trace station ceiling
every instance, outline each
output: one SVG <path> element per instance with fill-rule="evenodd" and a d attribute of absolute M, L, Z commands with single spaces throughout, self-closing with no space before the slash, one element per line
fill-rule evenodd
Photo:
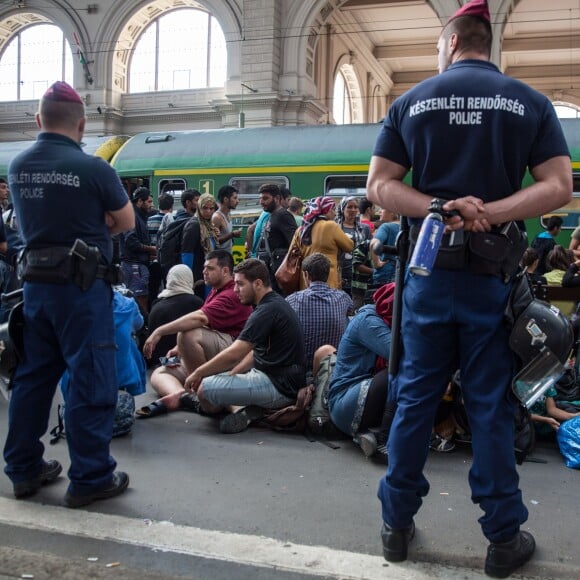
<path fill-rule="evenodd" d="M 493 15 L 502 30 L 501 62 L 497 63 L 506 74 L 536 85 L 544 83 L 567 88 L 577 88 L 580 77 L 580 2 L 576 0 L 521 0 L 511 2 L 512 7 L 508 13 Z M 423 0 L 349 0 L 341 6 L 341 27 L 347 21 L 361 30 L 366 41 L 371 43 L 374 57 L 396 84 L 413 84 L 433 74 L 437 70 L 436 44 L 442 23 L 429 3 Z M 510 2 L 502 2 L 508 7 Z M 572 82 L 576 87 L 568 87 Z M 490 2 L 493 11 L 494 2 Z"/>

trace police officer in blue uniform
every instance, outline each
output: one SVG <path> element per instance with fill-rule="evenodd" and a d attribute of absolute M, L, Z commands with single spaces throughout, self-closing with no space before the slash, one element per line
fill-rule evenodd
<path fill-rule="evenodd" d="M 391 389 L 397 407 L 388 442 L 388 469 L 379 486 L 383 520 L 382 536 L 385 559 L 392 561 L 404 561 L 414 532 L 414 518 L 430 488 L 423 474 L 435 412 L 454 369 L 460 368 L 465 402 L 473 437 L 473 463 L 469 477 L 473 501 L 482 507 L 481 528 L 489 543 L 484 572 L 493 577 L 506 577 L 531 558 L 535 547 L 534 537 L 519 528 L 527 519 L 527 511 L 522 501 L 514 454 L 514 406 L 508 396 L 515 364 L 503 318 L 519 256 L 507 251 L 505 258 L 495 254 L 479 262 L 475 250 L 484 237 L 513 231 L 516 221 L 544 214 L 566 204 L 571 199 L 572 183 L 568 150 L 551 101 L 522 83 L 505 76 L 489 61 L 492 41 L 489 11 L 486 0 L 472 0 L 455 13 L 444 27 L 437 45 L 440 74 L 417 85 L 392 104 L 377 141 L 369 171 L 368 198 L 379 206 L 411 218 L 411 241 L 433 198 L 440 198 L 446 211 L 456 210 L 460 215 L 444 219 L 448 231 L 463 231 L 463 243 L 447 234 L 430 277 L 407 273 L 402 306 L 402 358 Z M 521 188 L 527 166 L 536 181 L 532 186 Z M 412 166 L 412 187 L 401 182 Z"/>
<path fill-rule="evenodd" d="M 36 119 L 41 132 L 35 144 L 10 162 L 8 177 L 20 231 L 25 247 L 23 274 L 25 351 L 15 373 L 9 409 L 9 428 L 4 450 L 5 472 L 12 481 L 16 498 L 29 497 L 58 478 L 63 467 L 55 460 L 44 460 L 41 438 L 47 430 L 51 403 L 60 377 L 67 368 L 72 381 L 65 405 L 65 423 L 71 464 L 68 473 L 70 482 L 65 497 L 65 505 L 77 507 L 121 494 L 129 485 L 127 473 L 115 471 L 116 463 L 109 453 L 117 394 L 112 293 L 115 270 L 110 266 L 112 255 L 111 234 L 134 228 L 134 214 L 127 195 L 116 173 L 105 161 L 82 152 L 80 145 L 86 122 L 83 102 L 77 93 L 65 82 L 57 82 L 50 87 L 41 99 Z"/>

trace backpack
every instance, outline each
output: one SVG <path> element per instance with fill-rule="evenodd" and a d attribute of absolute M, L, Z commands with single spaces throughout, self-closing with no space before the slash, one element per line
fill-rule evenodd
<path fill-rule="evenodd" d="M 132 427 L 135 422 L 135 407 L 134 396 L 125 391 L 119 389 L 116 406 L 112 437 L 114 438 L 130 433 Z M 54 445 L 61 439 L 66 437 L 65 433 L 64 418 L 65 404 L 58 404 L 58 423 L 50 432 L 51 437 L 50 444 Z"/>
<path fill-rule="evenodd" d="M 174 221 L 167 226 L 160 235 L 158 242 L 158 258 L 162 271 L 163 277 L 165 278 L 170 268 L 173 266 L 181 263 L 181 247 L 183 230 L 186 224 L 190 220 L 190 215 L 181 219 Z"/>
<path fill-rule="evenodd" d="M 304 387 L 298 392 L 296 404 L 266 412 L 265 416 L 260 420 L 260 424 L 280 431 L 296 431 L 309 433 L 316 436 L 336 436 L 343 437 L 342 433 L 335 427 L 331 420 L 328 408 L 328 390 L 336 362 L 336 352 L 322 359 L 314 384 Z"/>
<path fill-rule="evenodd" d="M 266 410 L 264 417 L 260 420 L 260 424 L 278 431 L 297 431 L 302 432 L 305 428 L 307 411 L 313 397 L 314 389 L 313 385 L 309 385 L 299 390 L 295 404 L 284 407 L 280 409 Z"/>
<path fill-rule="evenodd" d="M 333 425 L 328 408 L 328 398 L 329 388 L 332 376 L 336 363 L 337 354 L 335 353 L 322 359 L 315 380 L 314 392 L 311 404 L 307 414 L 307 421 L 306 425 L 307 429 L 315 435 L 322 435 L 328 437 L 343 434 Z"/>

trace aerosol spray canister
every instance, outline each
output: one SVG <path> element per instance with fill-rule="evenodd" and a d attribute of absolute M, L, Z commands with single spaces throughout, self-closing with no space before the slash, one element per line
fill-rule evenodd
<path fill-rule="evenodd" d="M 431 274 L 436 257 L 438 252 L 445 227 L 443 220 L 445 213 L 442 208 L 444 201 L 437 199 L 433 199 L 428 209 L 429 213 L 424 220 L 410 261 L 409 270 L 418 275 L 427 276 Z"/>

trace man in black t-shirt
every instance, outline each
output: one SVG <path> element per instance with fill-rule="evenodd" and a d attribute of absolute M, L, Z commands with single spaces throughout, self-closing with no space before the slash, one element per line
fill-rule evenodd
<path fill-rule="evenodd" d="M 291 405 L 295 400 L 299 389 L 305 386 L 305 363 L 303 330 L 297 316 L 288 303 L 271 289 L 268 271 L 264 263 L 256 259 L 247 259 L 234 268 L 235 290 L 242 304 L 254 304 L 256 308 L 246 323 L 241 333 L 234 343 L 212 359 L 199 367 L 186 379 L 185 389 L 197 393 L 203 411 L 211 414 L 221 412 L 225 407 L 244 406 L 242 410 L 226 416 L 220 423 L 220 430 L 225 433 L 234 433 L 244 430 L 252 421 L 261 417 L 264 409 L 276 409 Z"/>
<path fill-rule="evenodd" d="M 270 213 L 270 217 L 264 228 L 262 235 L 263 242 L 260 247 L 258 257 L 264 261 L 269 266 L 271 286 L 274 290 L 278 290 L 274 275 L 284 258 L 290 246 L 297 225 L 293 216 L 282 203 L 283 197 L 281 190 L 276 184 L 264 184 L 259 188 L 261 206 L 266 212 Z"/>

